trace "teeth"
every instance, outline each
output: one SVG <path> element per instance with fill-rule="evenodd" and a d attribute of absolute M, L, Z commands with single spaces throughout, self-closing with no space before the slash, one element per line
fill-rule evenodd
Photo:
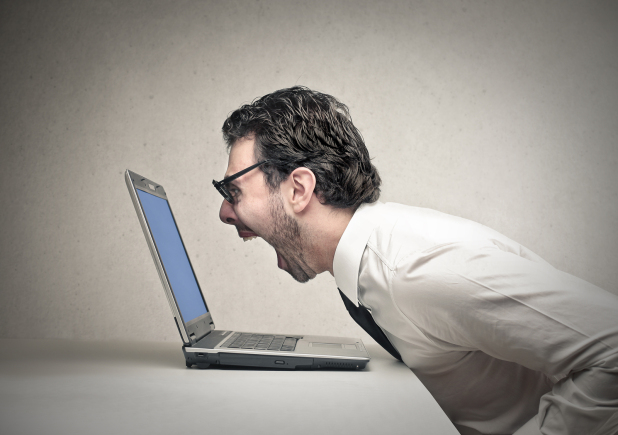
<path fill-rule="evenodd" d="M 243 237 L 243 240 L 246 242 L 254 239 L 258 237 L 256 236 L 251 236 L 249 237 Z"/>

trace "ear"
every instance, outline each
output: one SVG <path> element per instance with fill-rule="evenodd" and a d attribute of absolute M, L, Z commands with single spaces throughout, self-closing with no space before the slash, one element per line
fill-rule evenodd
<path fill-rule="evenodd" d="M 288 201 L 294 213 L 298 214 L 305 210 L 308 205 L 309 204 L 314 192 L 316 184 L 316 179 L 314 173 L 309 169 L 304 167 L 300 167 L 292 171 L 287 180 L 287 187 Z"/>

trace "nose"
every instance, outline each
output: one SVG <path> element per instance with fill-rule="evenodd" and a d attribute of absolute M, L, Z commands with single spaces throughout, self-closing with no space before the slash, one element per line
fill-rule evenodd
<path fill-rule="evenodd" d="M 220 208 L 219 217 L 222 222 L 230 225 L 234 225 L 238 222 L 238 218 L 235 213 L 231 204 L 228 201 L 224 200 L 223 201 Z"/>

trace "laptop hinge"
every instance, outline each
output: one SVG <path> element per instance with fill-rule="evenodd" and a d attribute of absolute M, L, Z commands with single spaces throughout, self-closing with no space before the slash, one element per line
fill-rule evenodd
<path fill-rule="evenodd" d="M 207 331 L 203 334 L 199 336 L 196 336 L 194 332 L 189 335 L 190 344 L 192 345 L 196 343 L 205 337 L 209 334 L 215 329 L 214 327 L 214 323 L 212 322 L 211 321 L 209 330 Z"/>

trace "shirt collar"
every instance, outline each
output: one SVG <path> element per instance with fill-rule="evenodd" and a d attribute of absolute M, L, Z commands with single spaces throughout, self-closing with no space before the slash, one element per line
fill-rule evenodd
<path fill-rule="evenodd" d="M 379 211 L 386 205 L 380 202 L 376 202 L 371 204 L 363 204 L 357 209 L 345 230 L 336 248 L 333 264 L 333 273 L 338 287 L 348 298 L 355 306 L 358 306 L 358 278 L 361 260 L 367 243 L 375 227 L 379 225 Z"/>

